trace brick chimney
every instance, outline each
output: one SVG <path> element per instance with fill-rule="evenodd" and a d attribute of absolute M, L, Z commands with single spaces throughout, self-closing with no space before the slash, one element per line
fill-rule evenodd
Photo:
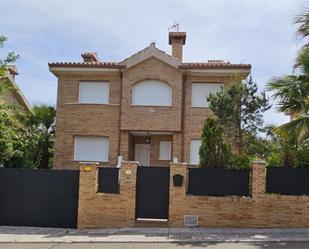
<path fill-rule="evenodd" d="M 182 61 L 183 49 L 183 45 L 185 44 L 186 38 L 186 32 L 169 32 L 169 45 L 172 45 L 172 56 L 177 58 L 181 61 Z"/>
<path fill-rule="evenodd" d="M 81 53 L 82 59 L 83 57 L 84 62 L 99 62 L 99 60 L 96 52 L 86 52 L 82 54 Z"/>

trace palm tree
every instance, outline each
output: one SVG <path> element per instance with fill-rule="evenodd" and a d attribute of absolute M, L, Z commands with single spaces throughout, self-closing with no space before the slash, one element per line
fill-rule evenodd
<path fill-rule="evenodd" d="M 273 97 L 279 101 L 277 107 L 278 111 L 291 115 L 292 119 L 291 121 L 278 127 L 276 131 L 286 138 L 294 138 L 300 143 L 309 138 L 309 75 L 288 75 L 286 76 L 272 79 L 268 84 L 268 90 L 273 91 Z"/>
<path fill-rule="evenodd" d="M 299 51 L 294 69 L 298 69 L 299 74 L 295 75 L 287 75 L 283 77 L 273 78 L 268 84 L 268 90 L 273 91 L 273 97 L 279 101 L 277 108 L 280 112 L 284 112 L 292 117 L 291 121 L 278 127 L 276 130 L 279 134 L 286 138 L 295 140 L 300 143 L 309 138 L 309 44 L 307 41 Z M 309 38 L 309 9 L 304 9 L 303 12 L 294 18 L 294 23 L 299 24 L 298 29 L 296 34 L 302 39 Z"/>
<path fill-rule="evenodd" d="M 43 169 L 50 168 L 52 156 L 53 156 L 54 133 L 55 117 L 56 111 L 54 107 L 43 104 L 44 105 L 34 105 L 32 114 L 24 115 L 18 115 L 19 120 L 24 123 L 26 127 L 29 127 L 30 131 L 37 134 L 38 138 L 36 146 L 35 159 L 38 168 Z"/>

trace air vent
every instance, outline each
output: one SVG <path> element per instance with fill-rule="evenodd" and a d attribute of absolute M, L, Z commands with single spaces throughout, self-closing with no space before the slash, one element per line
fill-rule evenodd
<path fill-rule="evenodd" d="M 198 216 L 196 215 L 184 215 L 184 226 L 191 227 L 199 226 L 198 225 Z"/>

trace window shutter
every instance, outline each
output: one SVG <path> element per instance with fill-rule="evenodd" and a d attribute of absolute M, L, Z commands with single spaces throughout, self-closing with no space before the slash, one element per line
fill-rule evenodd
<path fill-rule="evenodd" d="M 109 83 L 107 82 L 80 82 L 79 85 L 79 103 L 84 103 L 103 104 L 108 104 L 109 102 Z"/>
<path fill-rule="evenodd" d="M 192 87 L 191 106 L 194 107 L 208 107 L 209 105 L 207 99 L 208 96 L 209 98 L 210 93 L 215 93 L 221 90 L 221 88 L 222 84 L 218 83 L 192 83 Z"/>
<path fill-rule="evenodd" d="M 92 136 L 76 136 L 75 139 L 75 147 L 74 160 L 81 161 L 108 161 L 109 147 L 109 141 L 108 137 Z"/>
<path fill-rule="evenodd" d="M 172 89 L 169 85 L 164 82 L 163 82 L 156 80 L 145 80 L 134 85 L 132 89 L 132 104 L 135 105 L 140 105 L 145 106 L 149 105 L 158 106 L 172 106 Z"/>
<path fill-rule="evenodd" d="M 201 140 L 191 140 L 190 145 L 190 164 L 196 165 L 199 164 L 199 151 L 201 144 Z"/>
<path fill-rule="evenodd" d="M 159 160 L 170 160 L 171 158 L 171 141 L 160 141 L 159 150 L 160 150 L 159 153 Z"/>

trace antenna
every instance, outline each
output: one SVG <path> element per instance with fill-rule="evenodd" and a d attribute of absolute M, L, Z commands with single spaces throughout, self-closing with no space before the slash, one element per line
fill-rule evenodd
<path fill-rule="evenodd" d="M 179 23 L 178 23 L 174 21 L 173 22 L 174 24 L 168 28 L 168 31 L 171 31 L 172 30 L 176 32 L 179 32 L 180 26 L 179 28 Z"/>

